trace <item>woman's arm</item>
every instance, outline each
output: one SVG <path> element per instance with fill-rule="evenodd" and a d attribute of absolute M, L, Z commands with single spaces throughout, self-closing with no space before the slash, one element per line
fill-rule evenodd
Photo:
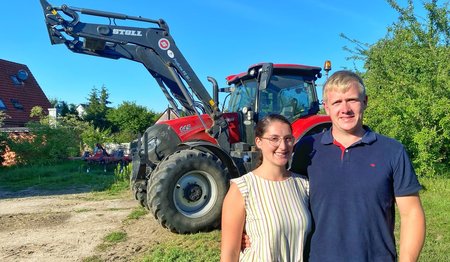
<path fill-rule="evenodd" d="M 238 261 L 241 248 L 242 233 L 243 233 L 245 221 L 245 207 L 244 200 L 236 184 L 231 182 L 230 188 L 224 200 L 222 210 L 222 221 L 221 225 L 222 229 L 221 236 L 221 262 L 233 262 Z"/>

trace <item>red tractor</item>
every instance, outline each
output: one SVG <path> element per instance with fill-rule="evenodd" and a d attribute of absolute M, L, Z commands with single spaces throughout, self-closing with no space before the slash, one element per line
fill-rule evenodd
<path fill-rule="evenodd" d="M 155 79 L 172 107 L 181 117 L 176 119 L 161 121 L 147 129 L 144 134 L 132 143 L 132 174 L 130 181 L 135 198 L 144 206 L 148 207 L 161 224 L 174 232 L 189 233 L 212 230 L 220 226 L 222 201 L 229 187 L 229 179 L 243 175 L 254 168 L 260 153 L 254 146 L 254 126 L 266 114 L 276 113 L 284 115 L 291 121 L 296 139 L 321 131 L 331 126 L 330 118 L 319 114 L 319 101 L 317 97 L 315 81 L 321 77 L 321 68 L 301 65 L 262 63 L 250 66 L 246 72 L 227 77 L 228 88 L 219 88 L 215 79 L 208 77 L 213 87 L 213 96 L 210 95 L 178 48 L 169 32 L 168 25 L 162 20 L 155 20 L 115 13 L 64 6 L 51 6 L 46 0 L 41 0 L 48 30 L 52 44 L 64 44 L 73 52 L 115 59 L 123 58 L 142 63 Z M 80 14 L 109 18 L 110 24 L 92 24 L 79 22 Z M 147 27 L 118 26 L 115 20 L 128 20 L 144 23 Z M 219 92 L 227 93 L 228 106 L 219 110 Z"/>

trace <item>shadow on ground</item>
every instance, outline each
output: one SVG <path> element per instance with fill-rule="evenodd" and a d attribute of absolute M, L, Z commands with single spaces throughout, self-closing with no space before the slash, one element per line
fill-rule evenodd
<path fill-rule="evenodd" d="M 63 195 L 67 194 L 71 194 L 86 193 L 93 192 L 94 189 L 90 187 L 84 186 L 86 187 L 76 187 L 63 189 L 53 190 L 47 190 L 37 189 L 33 188 L 33 187 L 17 191 L 11 191 L 4 188 L 0 187 L 0 200 L 2 199 L 23 198 L 27 197 L 44 196 Z"/>

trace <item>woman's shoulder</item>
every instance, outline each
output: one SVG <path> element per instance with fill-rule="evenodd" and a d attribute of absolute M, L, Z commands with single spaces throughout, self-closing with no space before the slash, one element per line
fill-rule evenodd
<path fill-rule="evenodd" d="M 231 179 L 230 181 L 239 184 L 237 183 L 242 183 L 249 180 L 252 176 L 253 176 L 255 175 L 251 172 L 250 172 L 248 173 L 247 173 L 239 177 Z"/>
<path fill-rule="evenodd" d="M 299 180 L 304 180 L 308 181 L 308 177 L 305 175 L 304 175 L 294 172 L 291 171 L 291 175 L 294 179 Z"/>
<path fill-rule="evenodd" d="M 305 189 L 307 195 L 309 195 L 309 181 L 307 176 L 292 172 L 291 175 L 296 183 L 301 187 Z"/>
<path fill-rule="evenodd" d="M 251 181 L 254 174 L 251 172 L 236 178 L 231 179 L 230 182 L 235 183 L 237 187 L 241 193 L 244 198 L 248 197 L 249 187 L 253 187 L 249 184 L 253 183 Z"/>

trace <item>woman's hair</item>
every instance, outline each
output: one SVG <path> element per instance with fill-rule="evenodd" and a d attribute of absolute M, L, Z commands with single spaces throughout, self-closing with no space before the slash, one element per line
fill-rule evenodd
<path fill-rule="evenodd" d="M 346 70 L 340 70 L 342 71 L 337 71 L 330 76 L 326 82 L 323 88 L 323 101 L 327 103 L 327 96 L 329 91 L 345 92 L 349 90 L 351 86 L 351 84 L 356 82 L 358 85 L 360 95 L 365 96 L 366 92 L 364 84 L 362 78 L 354 72 Z"/>
<path fill-rule="evenodd" d="M 255 138 L 258 137 L 260 138 L 264 136 L 264 135 L 267 131 L 268 127 L 274 122 L 279 122 L 287 124 L 289 127 L 292 134 L 292 128 L 291 124 L 287 118 L 281 115 L 277 114 L 270 114 L 268 115 L 267 115 L 258 122 L 255 128 Z M 259 167 L 262 163 L 263 159 L 262 153 L 261 153 L 258 160 L 257 165 L 256 163 L 255 168 Z M 260 150 L 259 148 L 256 149 Z"/>
<path fill-rule="evenodd" d="M 284 123 L 288 125 L 290 129 L 290 130 L 292 134 L 292 128 L 291 124 L 287 118 L 281 115 L 277 114 L 271 114 L 267 115 L 258 122 L 255 128 L 255 137 L 263 137 L 263 136 L 272 122 L 276 122 L 276 121 Z"/>

